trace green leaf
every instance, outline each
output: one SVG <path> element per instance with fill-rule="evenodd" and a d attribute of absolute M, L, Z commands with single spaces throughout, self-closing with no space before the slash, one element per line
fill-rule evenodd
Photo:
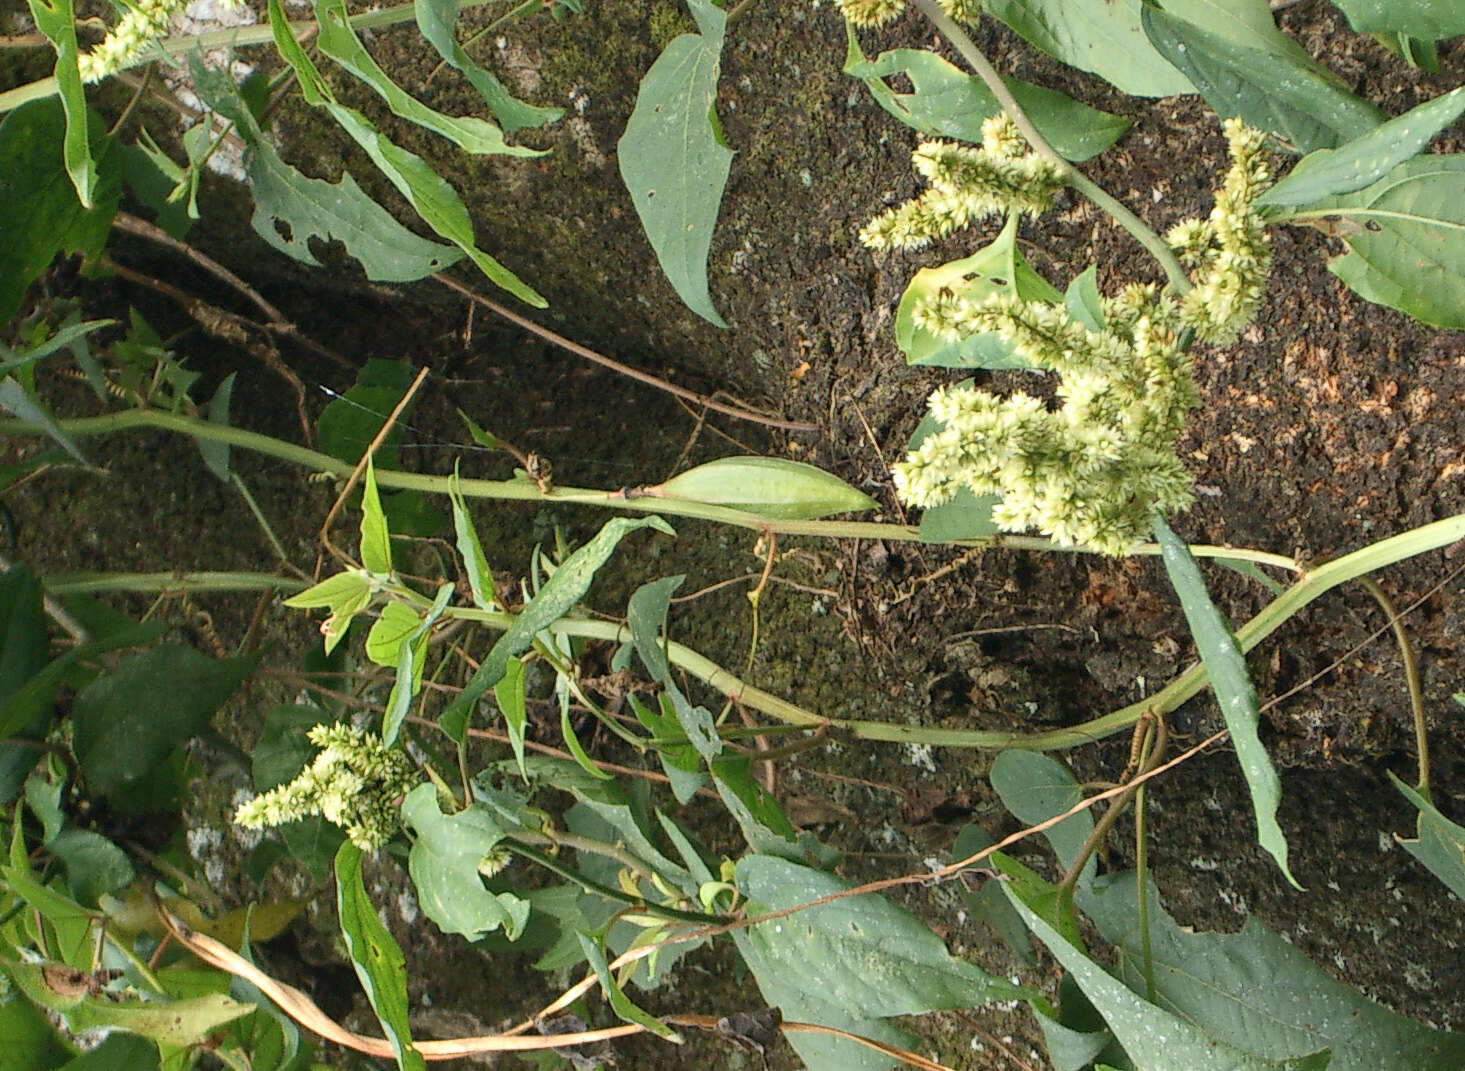
<path fill-rule="evenodd" d="M 665 1040 L 677 1043 L 683 1042 L 681 1036 L 652 1015 L 635 1005 L 616 982 L 610 971 L 605 954 L 599 941 L 582 932 L 577 935 L 581 948 L 591 966 L 612 1009 L 622 1021 L 639 1025 Z"/>
<path fill-rule="evenodd" d="M 631 532 L 647 527 L 674 536 L 674 530 L 660 517 L 615 518 L 605 524 L 597 535 L 567 558 L 526 605 L 509 628 L 494 645 L 460 695 L 441 716 L 448 729 L 458 728 L 455 738 L 461 738 L 461 728 L 481 697 L 504 677 L 508 661 L 528 649 L 537 633 L 559 619 L 583 597 L 597 571 L 611 555 L 622 538 Z"/>
<path fill-rule="evenodd" d="M 1251 794 L 1260 845 L 1273 856 L 1290 883 L 1301 889 L 1288 868 L 1288 845 L 1275 817 L 1281 794 L 1280 780 L 1258 735 L 1260 715 L 1256 694 L 1243 654 L 1227 621 L 1210 599 L 1204 581 L 1188 547 L 1157 514 L 1153 527 L 1169 579 L 1178 594 L 1188 625 L 1200 653 Z"/>
<path fill-rule="evenodd" d="M 780 458 L 753 456 L 737 456 L 714 460 L 681 473 L 648 492 L 660 497 L 682 499 L 730 507 L 761 516 L 783 519 L 815 519 L 839 513 L 864 511 L 879 508 L 876 501 L 833 475 L 813 465 Z"/>
<path fill-rule="evenodd" d="M 474 86 L 506 133 L 510 134 L 522 128 L 537 128 L 558 120 L 564 114 L 560 108 L 534 106 L 515 99 L 494 75 L 473 62 L 456 40 L 454 25 L 458 16 L 459 0 L 415 0 L 414 9 L 418 27 L 423 36 L 447 63 L 462 74 Z"/>
<path fill-rule="evenodd" d="M 31 393 L 26 390 L 15 378 L 8 376 L 0 380 L 0 408 L 8 411 L 23 421 L 39 426 L 49 437 L 63 448 L 82 466 L 90 467 L 90 463 L 61 429 L 44 405 Z"/>
<path fill-rule="evenodd" d="M 496 603 L 496 595 L 491 570 L 461 492 L 457 461 L 449 483 L 449 494 L 451 502 L 457 549 L 463 561 L 475 605 L 481 609 L 490 610 Z"/>
<path fill-rule="evenodd" d="M 1445 818 L 1426 797 L 1406 785 L 1390 772 L 1390 779 L 1419 811 L 1416 840 L 1398 838 L 1400 845 L 1420 862 L 1458 897 L 1465 899 L 1465 828 Z"/>
<path fill-rule="evenodd" d="M 325 711 L 312 706 L 280 705 L 268 712 L 252 752 L 252 774 L 256 789 L 264 792 L 293 780 L 313 759 L 317 749 L 307 738 L 307 732 L 318 724 L 329 723 L 334 719 Z"/>
<path fill-rule="evenodd" d="M 1194 933 L 1177 925 L 1164 910 L 1150 886 L 1151 948 L 1158 1002 L 1220 1043 L 1241 1047 L 1269 1060 L 1293 1059 L 1326 1047 L 1332 1049 L 1331 1071 L 1452 1071 L 1465 1065 L 1465 1036 L 1434 1030 L 1388 1010 L 1325 973 L 1253 916 L 1237 934 Z M 1103 936 L 1120 950 L 1119 976 L 1133 988 L 1143 988 L 1135 874 L 1128 873 L 1097 879 L 1094 894 L 1080 900 Z"/>
<path fill-rule="evenodd" d="M 134 1034 L 121 1032 L 108 1035 L 101 1044 L 64 1065 L 59 1071 L 160 1071 L 160 1056 L 157 1043 Z"/>
<path fill-rule="evenodd" d="M 852 24 L 846 23 L 849 45 L 843 73 L 862 80 L 877 101 L 890 114 L 921 133 L 981 144 L 981 122 L 1003 110 L 986 85 L 932 52 L 919 49 L 898 49 L 882 52 L 872 62 L 862 53 Z M 1037 128 L 1060 155 L 1074 162 L 1086 160 L 1109 148 L 1129 127 L 1129 120 L 1083 105 L 1062 93 L 1011 78 L 1002 79 Z M 884 80 L 896 75 L 906 75 L 913 87 L 912 93 L 897 93 Z"/>
<path fill-rule="evenodd" d="M 714 109 L 726 15 L 708 0 L 687 0 L 701 33 L 680 35 L 669 44 L 640 83 L 635 107 L 617 149 L 620 172 L 663 271 L 685 305 L 717 327 L 728 327 L 713 305 L 709 292 L 706 267 L 718 210 L 734 153 L 724 142 Z"/>
<path fill-rule="evenodd" d="M 1456 120 L 1465 110 L 1465 87 L 1460 87 L 1388 121 L 1370 132 L 1334 150 L 1322 149 L 1310 154 L 1298 163 L 1289 174 L 1261 196 L 1257 204 L 1293 206 L 1305 205 L 1323 198 L 1356 191 L 1377 181 L 1396 166 L 1423 150 L 1437 134 Z"/>
<path fill-rule="evenodd" d="M 205 66 L 191 55 L 189 68 L 201 98 L 214 110 L 234 122 L 236 132 L 249 148 L 243 161 L 255 203 L 251 226 L 274 249 L 308 265 L 320 266 L 310 247 L 312 238 L 324 243 L 339 241 L 372 281 L 395 282 L 413 281 L 449 267 L 463 256 L 460 251 L 416 236 L 361 190 L 348 171 L 337 184 L 307 177 L 286 163 L 263 135 L 227 72 Z"/>
<path fill-rule="evenodd" d="M 365 890 L 361 871 L 362 851 L 347 840 L 337 852 L 334 867 L 337 885 L 337 908 L 343 937 L 358 978 L 393 1050 L 400 1071 L 427 1071 L 423 1057 L 412 1044 L 408 1022 L 405 959 L 400 948 L 380 920 Z"/>
<path fill-rule="evenodd" d="M 210 472 L 222 482 L 228 483 L 230 478 L 230 449 L 228 443 L 195 436 L 195 442 Z M 210 423 L 228 427 L 230 402 L 237 373 L 230 373 L 220 384 L 207 407 L 207 418 Z"/>
<path fill-rule="evenodd" d="M 1102 332 L 1106 326 L 1106 316 L 1097 284 L 1096 265 L 1091 265 L 1070 282 L 1063 299 L 1065 309 L 1073 319 L 1095 332 Z"/>
<path fill-rule="evenodd" d="M 391 80 L 361 43 L 352 29 L 345 0 L 311 0 L 319 28 L 317 42 L 321 52 L 349 71 L 382 97 L 394 114 L 441 136 L 473 154 L 499 154 L 528 157 L 545 155 L 543 151 L 508 145 L 500 127 L 475 117 L 451 117 L 432 109 L 404 91 Z"/>
<path fill-rule="evenodd" d="M 417 631 L 422 620 L 418 613 L 403 603 L 390 602 L 382 607 L 381 615 L 373 625 L 366 640 L 366 652 L 368 659 L 378 665 L 391 668 L 396 666 L 402 645 L 410 640 Z"/>
<path fill-rule="evenodd" d="M 394 744 L 411 706 L 411 701 L 420 691 L 431 630 L 444 613 L 454 591 L 454 585 L 445 581 L 439 587 L 432 605 L 424 616 L 418 618 L 413 611 L 414 629 L 399 640 L 395 663 L 396 672 L 383 715 L 382 740 L 388 746 Z"/>
<path fill-rule="evenodd" d="M 63 142 L 63 160 L 78 200 L 83 208 L 92 209 L 96 204 L 101 180 L 90 145 L 88 112 L 78 65 L 79 48 L 76 33 L 73 0 L 29 0 L 29 6 L 37 27 L 52 43 L 57 55 L 55 74 L 58 95 L 64 112 L 66 124 Z"/>
<path fill-rule="evenodd" d="M 0 1005 L 0 1066 L 39 1071 L 54 1071 L 67 1063 L 71 1053 L 62 1046 L 54 1028 L 40 1009 L 29 1001 L 16 999 Z M 93 1071 L 105 1071 L 99 1067 Z"/>
<path fill-rule="evenodd" d="M 503 678 L 493 686 L 495 702 L 503 716 L 508 737 L 522 776 L 527 780 L 524 743 L 527 720 L 527 709 L 525 695 L 525 670 L 522 660 L 515 658 L 506 663 Z"/>
<path fill-rule="evenodd" d="M 1335 5 L 1343 11 L 1353 29 L 1361 33 L 1399 33 L 1428 41 L 1445 40 L 1465 33 L 1465 9 L 1455 0 L 1334 0 Z"/>
<path fill-rule="evenodd" d="M 990 782 L 1009 812 L 1024 824 L 1035 825 L 1068 811 L 1083 801 L 1084 797 L 1068 768 L 1049 756 L 1036 752 L 1008 749 L 997 756 L 989 773 Z M 1094 824 L 1091 812 L 1086 810 L 1072 815 L 1043 833 L 1065 871 L 1071 867 L 1092 832 Z M 1090 858 L 1079 881 L 1080 887 L 1089 884 L 1096 870 L 1096 861 Z"/>
<path fill-rule="evenodd" d="M 1032 969 L 1037 963 L 1026 927 L 1001 890 L 999 881 L 985 880 L 975 892 L 963 883 L 956 888 L 972 921 L 984 923 L 1001 939 L 1025 968 Z M 954 864 L 992 846 L 996 842 L 983 828 L 973 823 L 963 827 L 955 839 L 947 863 Z"/>
<path fill-rule="evenodd" d="M 1366 134 L 1383 120 L 1376 108 L 1342 88 L 1333 78 L 1291 54 L 1250 46 L 1232 37 L 1219 34 L 1145 4 L 1140 17 L 1152 43 L 1192 81 L 1214 111 L 1223 118 L 1239 117 L 1252 127 L 1284 137 L 1302 153 L 1338 146 Z"/>
<path fill-rule="evenodd" d="M 779 1007 L 787 1019 L 820 1023 L 898 1045 L 904 1036 L 884 1022 L 887 1017 L 978 1005 L 993 1000 L 1020 997 L 1024 991 L 950 955 L 941 939 L 916 917 L 876 894 L 845 898 L 755 926 L 733 935 L 768 1005 Z M 737 862 L 736 885 L 750 901 L 746 913 L 751 916 L 793 907 L 848 889 L 849 884 L 832 875 L 774 857 L 752 854 Z M 850 1042 L 795 1033 L 788 1038 L 802 1059 L 815 1071 L 888 1067 L 888 1060 Z"/>
<path fill-rule="evenodd" d="M 1003 888 L 1030 928 L 1046 944 L 1101 1014 L 1128 1056 L 1146 1071 L 1194 1071 L 1198 1068 L 1216 1071 L 1320 1071 L 1328 1066 L 1326 1055 L 1314 1054 L 1299 1061 L 1278 1062 L 1253 1055 L 1218 1040 L 1190 1022 L 1148 1002 L 1114 978 L 1056 931 L 1025 901 L 1016 887 L 1008 883 Z M 1271 1005 L 1275 999 L 1268 985 L 1253 984 L 1252 992 Z"/>
<path fill-rule="evenodd" d="M 998 294 L 1014 294 L 1025 301 L 1062 302 L 1064 297 L 1030 267 L 1017 248 L 1018 214 L 1013 213 L 995 240 L 971 256 L 916 272 L 898 304 L 895 327 L 896 339 L 909 364 L 959 368 L 1011 369 L 1029 367 L 1015 352 L 1012 345 L 993 333 L 981 333 L 951 343 L 916 325 L 913 312 L 920 302 L 946 292 L 976 305 Z"/>
<path fill-rule="evenodd" d="M 73 896 L 83 905 L 96 905 L 100 895 L 112 892 L 129 884 L 134 878 L 133 868 L 126 854 L 110 840 L 93 831 L 72 829 L 60 832 L 46 843 L 45 848 L 62 862 L 66 870 L 67 882 Z"/>
<path fill-rule="evenodd" d="M 458 246 L 493 283 L 536 307 L 547 307 L 547 301 L 491 256 L 476 247 L 472 220 L 456 191 L 423 160 L 382 136 L 362 114 L 338 103 L 312 61 L 292 35 L 278 0 L 269 0 L 270 20 L 277 48 L 296 73 L 304 98 L 314 106 L 323 107 L 368 155 L 429 226 L 442 237 Z"/>
<path fill-rule="evenodd" d="M 1278 221 L 1295 222 L 1326 219 L 1349 247 L 1349 252 L 1329 262 L 1329 269 L 1366 300 L 1392 307 L 1432 325 L 1455 330 L 1465 329 L 1465 200 L 1459 193 L 1465 178 L 1465 155 L 1427 155 L 1400 163 L 1387 176 L 1367 188 L 1278 215 Z"/>
<path fill-rule="evenodd" d="M 289 608 L 306 609 L 329 607 L 336 613 L 340 608 L 359 605 L 364 606 L 371 596 L 371 582 L 362 572 L 354 570 L 347 570 L 329 577 L 285 600 L 283 604 Z"/>
<path fill-rule="evenodd" d="M 530 903 L 510 893 L 494 894 L 484 886 L 478 864 L 506 835 L 485 805 L 475 803 L 453 815 L 444 815 L 438 805 L 436 785 L 424 784 L 412 790 L 401 805 L 402 820 L 416 833 L 409 857 L 409 867 L 417 897 L 425 913 L 446 933 L 460 934 L 473 941 L 501 928 L 510 941 L 518 938 L 530 913 Z"/>
<path fill-rule="evenodd" d="M 8 321 L 15 314 L 27 286 L 48 266 L 57 252 L 79 250 L 92 257 L 103 247 L 120 197 L 120 158 L 114 140 L 103 137 L 98 119 L 96 164 L 97 176 L 90 210 L 82 205 L 68 176 L 57 165 L 57 147 L 66 138 L 67 118 L 59 101 L 53 97 L 26 103 L 10 112 L 0 124 L 0 158 L 6 162 L 0 173 L 0 227 L 7 239 L 0 243 L 0 320 Z"/>
<path fill-rule="evenodd" d="M 413 378 L 412 366 L 401 362 L 372 358 L 361 367 L 353 384 L 344 394 L 333 394 L 334 399 L 322 412 L 317 424 L 317 443 L 320 451 L 352 465 L 365 453 L 405 394 Z M 386 470 L 401 469 L 400 444 L 404 433 L 401 422 L 409 420 L 415 398 L 404 408 L 397 422 L 388 427 L 372 458 Z"/>
<path fill-rule="evenodd" d="M 1138 96 L 1170 96 L 1192 92 L 1192 84 L 1149 44 L 1139 22 L 1141 0 L 985 0 L 984 11 L 1003 22 L 1036 48 L 1074 67 L 1097 74 L 1127 94 Z"/>
<path fill-rule="evenodd" d="M 13 565 L 0 575 L 0 702 L 8 700 L 47 665 L 49 647 L 41 584 L 25 565 Z"/>
<path fill-rule="evenodd" d="M 375 478 L 373 460 L 368 456 L 363 492 L 360 553 L 363 566 L 369 572 L 380 575 L 388 575 L 393 572 L 389 530 L 383 511 Z"/>
<path fill-rule="evenodd" d="M 144 778 L 177 747 L 201 730 L 255 665 L 257 656 L 223 660 L 210 658 L 190 648 L 166 644 L 127 658 L 115 671 L 102 676 L 77 696 L 72 707 L 73 747 L 89 783 L 102 794 L 118 793 Z"/>

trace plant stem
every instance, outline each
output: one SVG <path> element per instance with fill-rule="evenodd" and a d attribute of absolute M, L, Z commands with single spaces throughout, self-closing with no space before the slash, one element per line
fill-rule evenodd
<path fill-rule="evenodd" d="M 914 0 L 915 5 L 950 43 L 987 86 L 1003 109 L 1018 127 L 1036 152 L 1057 167 L 1065 182 L 1079 191 L 1134 237 L 1160 264 L 1178 297 L 1191 290 L 1191 283 L 1178 259 L 1162 238 L 1132 211 L 1090 180 L 1058 153 L 1036 127 L 986 57 L 961 27 L 933 0 Z"/>
<path fill-rule="evenodd" d="M 922 542 L 918 526 L 878 522 L 774 519 L 745 511 L 684 499 L 628 494 L 626 490 L 554 487 L 541 491 L 533 481 L 516 479 L 502 481 L 463 479 L 462 493 L 471 498 L 574 504 L 698 519 L 763 532 L 831 538 L 865 538 L 901 542 Z M 352 465 L 325 454 L 258 433 L 180 414 L 148 409 L 127 409 L 96 416 L 57 421 L 61 431 L 76 437 L 147 428 L 160 429 L 221 442 L 344 479 L 354 470 Z M 944 545 L 1071 553 L 1098 553 L 1089 547 L 1058 545 L 1044 538 L 1001 534 L 951 542 Z M 1258 550 L 1193 544 L 1190 549 L 1193 556 L 1248 561 L 1300 573 L 1302 569 L 1291 557 Z M 450 477 L 384 470 L 376 473 L 378 487 L 447 495 Z M 46 429 L 30 422 L 0 419 L 0 434 L 46 434 Z M 1130 555 L 1159 556 L 1159 545 L 1144 542 L 1129 549 Z"/>
<path fill-rule="evenodd" d="M 1416 740 L 1418 775 L 1416 790 L 1426 799 L 1430 798 L 1430 770 L 1428 734 L 1421 680 L 1408 632 L 1391 599 L 1380 585 L 1370 577 L 1359 577 L 1360 583 L 1379 604 L 1393 630 L 1400 652 L 1406 679 Z"/>

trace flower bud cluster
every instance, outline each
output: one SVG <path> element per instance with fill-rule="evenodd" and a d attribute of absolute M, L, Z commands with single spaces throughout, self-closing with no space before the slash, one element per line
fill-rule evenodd
<path fill-rule="evenodd" d="M 1210 217 L 1176 226 L 1167 239 L 1199 271 L 1194 288 L 1180 301 L 1151 285 L 1132 284 L 1103 302 L 1103 327 L 1097 331 L 1076 320 L 1062 307 L 1024 300 L 1007 290 L 977 302 L 946 290 L 923 300 L 911 312 L 916 325 L 950 342 L 981 333 L 997 333 L 1030 367 L 1060 376 L 1056 404 L 1050 405 L 1019 391 L 1006 399 L 972 387 L 947 388 L 932 395 L 928 406 L 941 427 L 894 467 L 896 487 L 907 504 L 928 508 L 947 502 L 960 488 L 1001 497 L 992 517 L 1000 529 L 1017 532 L 1038 529 L 1063 545 L 1082 544 L 1119 556 L 1149 530 L 1154 513 L 1182 509 L 1192 501 L 1192 481 L 1174 447 L 1198 395 L 1180 336 L 1188 328 L 1201 340 L 1229 340 L 1255 314 L 1270 264 L 1270 249 L 1255 202 L 1270 181 L 1262 135 L 1233 120 L 1225 126 L 1233 163 Z M 869 226 L 863 239 L 880 224 L 885 246 L 891 246 L 889 213 Z M 999 156 L 995 134 L 981 150 L 989 157 Z M 1014 199 L 1005 208 L 1031 212 L 1030 202 Z"/>
<path fill-rule="evenodd" d="M 169 32 L 173 16 L 182 10 L 190 0 L 129 0 L 128 10 L 103 41 L 88 52 L 80 54 L 78 60 L 81 77 L 84 83 L 96 83 L 110 75 L 134 65 L 151 42 Z"/>
<path fill-rule="evenodd" d="M 1181 319 L 1203 342 L 1230 342 L 1253 317 L 1263 294 L 1271 263 L 1271 250 L 1264 223 L 1254 204 L 1270 184 L 1272 176 L 1264 152 L 1265 136 L 1233 118 L 1223 124 L 1233 162 L 1208 219 L 1183 221 L 1167 233 L 1166 239 L 1187 264 L 1200 267 L 1193 289 L 1181 300 Z"/>
<path fill-rule="evenodd" d="M 848 22 L 859 28 L 877 28 L 891 22 L 903 12 L 906 6 L 906 0 L 836 0 L 838 7 Z M 975 22 L 981 14 L 981 0 L 937 0 L 941 8 L 953 19 L 964 22 Z"/>
<path fill-rule="evenodd" d="M 415 783 L 413 766 L 403 751 L 385 746 L 377 735 L 339 724 L 313 726 L 307 738 L 322 751 L 293 781 L 264 793 L 238 807 L 233 821 L 244 827 L 262 829 L 318 815 L 342 828 L 353 843 L 370 853 L 388 842 L 399 826 L 399 800 Z"/>
<path fill-rule="evenodd" d="M 1023 211 L 1034 217 L 1049 209 L 1062 180 L 1056 165 L 1028 150 L 1021 133 L 1006 115 L 998 115 L 982 122 L 983 143 L 979 148 L 938 141 L 922 142 L 913 153 L 913 164 L 931 186 L 915 199 L 894 208 L 872 221 L 859 233 L 862 243 L 875 250 L 917 249 L 989 215 L 1010 211 Z"/>

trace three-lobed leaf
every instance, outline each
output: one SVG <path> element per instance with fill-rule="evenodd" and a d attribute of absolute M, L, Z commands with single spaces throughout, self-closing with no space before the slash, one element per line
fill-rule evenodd
<path fill-rule="evenodd" d="M 671 41 L 640 83 L 635 107 L 616 151 L 620 172 L 661 268 L 683 303 L 717 327 L 728 327 L 712 302 L 708 287 L 707 261 L 721 199 L 734 153 L 725 143 L 716 117 L 715 104 L 726 15 L 708 0 L 687 0 L 700 32 L 683 34 Z"/>

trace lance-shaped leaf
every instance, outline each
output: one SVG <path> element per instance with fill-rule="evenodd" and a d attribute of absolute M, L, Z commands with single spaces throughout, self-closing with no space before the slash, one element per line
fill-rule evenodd
<path fill-rule="evenodd" d="M 472 220 L 458 193 L 422 159 L 381 135 L 363 114 L 337 103 L 328 86 L 307 54 L 293 36 L 278 0 L 269 0 L 270 23 L 277 48 L 297 74 L 303 97 L 312 105 L 325 108 L 366 153 L 434 231 L 459 247 L 492 282 L 535 307 L 547 307 L 547 301 L 499 262 L 476 246 Z"/>
<path fill-rule="evenodd" d="M 1380 180 L 1354 193 L 1325 199 L 1274 218 L 1293 223 L 1320 221 L 1344 240 L 1350 251 L 1328 263 L 1329 269 L 1366 300 L 1392 307 L 1433 325 L 1454 330 L 1465 330 L 1465 199 L 1459 194 L 1465 182 L 1465 155 L 1426 155 L 1402 162 Z"/>
<path fill-rule="evenodd" d="M 1163 908 L 1151 884 L 1149 888 L 1150 949 L 1157 1002 L 1219 1043 L 1235 1046 L 1270 1060 L 1299 1059 L 1326 1047 L 1333 1055 L 1328 1071 L 1453 1071 L 1465 1065 L 1465 1036 L 1432 1029 L 1383 1007 L 1326 973 L 1254 917 L 1236 934 L 1197 933 L 1178 925 Z M 1118 977 L 1137 992 L 1144 990 L 1143 949 L 1137 924 L 1137 878 L 1132 872 L 1097 878 L 1092 894 L 1080 894 L 1079 901 L 1104 938 L 1119 949 Z"/>
<path fill-rule="evenodd" d="M 1465 33 L 1465 7 L 1456 0 L 1334 0 L 1335 5 L 1343 11 L 1353 29 L 1361 33 L 1402 34 L 1426 41 L 1445 40 Z"/>
<path fill-rule="evenodd" d="M 62 145 L 64 165 L 81 206 L 87 209 L 94 208 L 100 178 L 91 150 L 87 107 L 79 69 L 79 53 L 73 0 L 29 0 L 29 7 L 37 27 L 51 42 L 57 54 L 55 73 L 57 89 L 65 116 L 65 134 Z"/>
<path fill-rule="evenodd" d="M 925 134 L 980 144 L 982 121 L 1003 111 L 993 94 L 978 78 L 965 73 L 935 53 L 922 49 L 896 49 L 880 53 L 872 62 L 862 53 L 853 25 L 846 23 L 848 42 L 844 73 L 862 80 L 881 107 L 907 125 Z M 1059 92 L 1011 78 L 1002 79 L 1037 128 L 1061 156 L 1073 161 L 1084 161 L 1112 145 L 1130 125 L 1126 119 L 1086 106 Z M 914 91 L 904 94 L 891 89 L 885 80 L 897 74 L 908 77 Z"/>
<path fill-rule="evenodd" d="M 878 508 L 878 502 L 833 475 L 813 465 L 780 458 L 743 456 L 723 458 L 694 467 L 655 487 L 643 489 L 643 493 L 656 497 L 685 499 L 708 504 L 725 506 L 766 517 L 786 519 L 814 519 L 838 513 L 863 511 Z"/>
<path fill-rule="evenodd" d="M 1029 367 L 1008 342 L 995 333 L 983 333 L 952 341 L 934 335 L 916 324 L 914 313 L 919 303 L 946 293 L 976 305 L 999 295 L 1014 295 L 1026 301 L 1063 302 L 1063 296 L 1030 267 L 1017 248 L 1018 214 L 1012 213 L 1002 231 L 990 244 L 968 257 L 916 272 L 903 294 L 897 310 L 895 327 L 896 339 L 909 364 L 959 368 L 1009 369 Z"/>
<path fill-rule="evenodd" d="M 1326 197 L 1354 192 L 1380 179 L 1396 166 L 1423 150 L 1436 135 L 1465 112 L 1465 87 L 1460 87 L 1388 121 L 1367 134 L 1334 150 L 1322 149 L 1310 154 L 1298 163 L 1288 175 L 1265 192 L 1258 200 L 1259 205 L 1305 206 Z"/>
<path fill-rule="evenodd" d="M 427 1071 L 421 1054 L 412 1044 L 408 1022 L 405 958 L 399 946 L 380 920 L 364 886 L 361 871 L 362 853 L 359 847 L 346 840 L 336 855 L 337 906 L 342 935 L 359 980 L 393 1050 L 400 1071 Z"/>
<path fill-rule="evenodd" d="M 540 127 L 559 119 L 564 111 L 558 108 L 533 106 L 515 99 L 493 74 L 474 63 L 456 39 L 454 29 L 459 9 L 459 0 L 415 0 L 414 10 L 418 27 L 423 36 L 447 63 L 462 74 L 479 93 L 507 134 L 519 129 Z"/>
<path fill-rule="evenodd" d="M 706 265 L 720 203 L 734 153 L 726 144 L 714 109 L 726 15 L 708 0 L 687 0 L 701 33 L 680 35 L 671 42 L 642 80 L 634 109 L 617 149 L 620 172 L 663 271 L 686 306 L 718 327 L 728 326 L 715 309 L 709 292 Z"/>
<path fill-rule="evenodd" d="M 604 564 L 624 536 L 633 531 L 648 527 L 673 536 L 674 530 L 661 518 L 653 516 L 639 519 L 617 518 L 606 523 L 597 535 L 567 558 L 526 605 L 509 628 L 493 646 L 459 696 L 442 715 L 442 723 L 455 739 L 460 739 L 469 714 L 481 697 L 504 677 L 508 661 L 527 650 L 536 634 L 560 618 L 580 600 L 588 589 L 596 571 Z"/>
<path fill-rule="evenodd" d="M 453 815 L 444 815 L 438 805 L 436 786 L 424 783 L 411 791 L 402 803 L 402 819 L 416 834 L 409 857 L 409 870 L 423 911 L 445 932 L 461 934 L 470 940 L 479 940 L 491 931 L 502 929 L 510 941 L 518 938 L 530 912 L 530 903 L 510 893 L 495 894 L 484 886 L 479 865 L 505 835 L 487 807 L 476 803 Z"/>
<path fill-rule="evenodd" d="M 1157 514 L 1153 525 L 1168 576 L 1178 595 L 1187 623 L 1200 653 L 1251 794 L 1260 845 L 1273 856 L 1290 883 L 1300 888 L 1288 867 L 1288 845 L 1276 818 L 1281 792 L 1280 780 L 1257 733 L 1261 714 L 1243 654 L 1228 623 L 1210 599 L 1204 581 L 1188 547 Z"/>
<path fill-rule="evenodd" d="M 1230 36 L 1216 33 L 1146 4 L 1141 13 L 1142 24 L 1153 45 L 1187 76 L 1215 112 L 1224 118 L 1239 117 L 1250 126 L 1282 136 L 1303 152 L 1341 145 L 1370 131 L 1382 122 L 1382 117 L 1372 105 L 1348 92 L 1335 79 L 1294 55 L 1256 47 Z"/>
<path fill-rule="evenodd" d="M 491 570 L 475 527 L 462 494 L 457 462 L 449 483 L 449 490 L 457 548 L 463 561 L 474 604 L 481 609 L 490 610 L 497 601 Z"/>
<path fill-rule="evenodd" d="M 312 267 L 320 264 L 311 250 L 311 240 L 340 242 L 372 281 L 403 282 L 416 280 L 454 264 L 463 254 L 457 249 L 426 240 L 411 232 L 361 190 L 349 172 L 344 172 L 338 184 L 309 178 L 285 162 L 263 134 L 227 72 L 204 65 L 196 55 L 189 56 L 190 70 L 197 92 L 210 108 L 234 122 L 235 132 L 247 145 L 244 166 L 255 204 L 251 224 L 256 233 L 278 251 Z"/>
<path fill-rule="evenodd" d="M 1329 1066 L 1329 1053 L 1325 1050 L 1290 1060 L 1270 1060 L 1218 1040 L 1205 1030 L 1159 1006 L 1150 1003 L 1116 979 L 1044 920 L 1035 906 L 1025 901 L 1025 890 L 1010 882 L 1002 887 L 1031 930 L 1040 938 L 1082 989 L 1137 1067 L 1150 1071 L 1266 1071 L 1322 1071 Z M 1266 992 L 1266 986 L 1258 982 L 1256 993 Z"/>

